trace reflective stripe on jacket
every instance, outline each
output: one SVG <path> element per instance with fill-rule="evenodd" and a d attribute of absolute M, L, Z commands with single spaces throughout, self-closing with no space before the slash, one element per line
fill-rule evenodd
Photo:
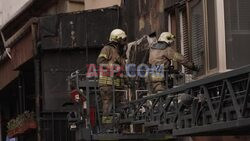
<path fill-rule="evenodd" d="M 164 75 L 154 74 L 150 74 L 149 77 L 150 81 L 153 82 L 160 82 L 165 81 L 165 79 Z"/>
<path fill-rule="evenodd" d="M 99 85 L 113 85 L 114 83 L 114 86 L 119 87 L 124 85 L 124 79 L 122 78 L 116 78 L 105 76 L 99 76 Z"/>

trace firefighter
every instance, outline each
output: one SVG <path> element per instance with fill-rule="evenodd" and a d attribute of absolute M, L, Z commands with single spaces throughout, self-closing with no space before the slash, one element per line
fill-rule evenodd
<path fill-rule="evenodd" d="M 155 44 L 150 48 L 149 63 L 152 66 L 158 66 L 154 68 L 156 68 L 160 66 L 164 68 L 165 71 L 171 64 L 171 61 L 175 61 L 188 68 L 194 71 L 198 71 L 199 70 L 197 66 L 195 66 L 193 62 L 190 62 L 185 59 L 184 56 L 172 49 L 171 46 L 173 45 L 175 38 L 175 36 L 169 32 L 163 32 L 160 36 L 157 43 Z M 149 79 L 151 83 L 152 91 L 153 95 L 155 93 L 163 92 L 162 91 L 166 90 L 165 83 L 165 77 L 166 76 L 153 73 L 150 76 L 149 74 Z"/>
<path fill-rule="evenodd" d="M 124 67 L 125 67 L 126 59 L 126 47 L 127 41 L 126 43 L 127 36 L 125 32 L 120 29 L 116 29 L 111 32 L 110 36 L 109 43 L 105 45 L 101 51 L 99 57 L 98 55 L 97 63 L 99 67 L 106 67 L 106 69 L 112 69 L 116 70 L 120 68 L 121 72 Z M 122 73 L 112 74 L 111 75 L 112 71 L 104 72 L 100 72 L 106 70 L 100 70 L 99 68 L 99 85 L 102 102 L 103 103 L 102 108 L 103 112 L 102 123 L 104 124 L 108 124 L 112 123 L 112 118 L 111 113 L 113 98 L 113 85 L 115 89 L 123 89 L 124 83 L 123 75 Z M 116 103 L 117 103 L 121 102 L 123 97 L 118 93 L 115 94 Z"/>

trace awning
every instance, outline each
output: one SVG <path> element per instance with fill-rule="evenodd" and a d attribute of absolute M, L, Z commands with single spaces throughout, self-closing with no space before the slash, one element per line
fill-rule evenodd
<path fill-rule="evenodd" d="M 11 60 L 9 59 L 2 62 L 1 61 L 0 70 L 0 91 L 16 78 L 18 77 L 19 73 L 19 71 L 17 71 L 17 67 L 18 68 L 23 64 L 32 58 L 34 54 L 33 51 L 33 43 L 32 36 L 31 32 L 27 34 L 14 45 L 11 50 L 11 54 L 12 58 Z"/>

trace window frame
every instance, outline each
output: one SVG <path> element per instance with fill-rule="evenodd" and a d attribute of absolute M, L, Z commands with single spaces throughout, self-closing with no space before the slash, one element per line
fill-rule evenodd
<path fill-rule="evenodd" d="M 244 3 L 246 2 L 239 0 L 233 2 L 237 2 L 235 3 L 230 3 L 233 1 L 220 0 L 222 1 L 219 6 L 225 8 L 221 10 L 221 13 L 223 13 L 224 26 L 225 32 L 224 36 L 225 44 L 225 54 L 226 54 L 225 58 L 226 66 L 225 70 L 231 70 L 235 69 L 249 65 L 249 61 L 245 61 L 245 60 L 249 60 L 248 55 L 244 53 L 249 52 L 249 48 L 246 48 L 248 47 L 243 45 L 243 44 L 247 44 L 248 39 L 250 35 L 250 31 L 249 24 L 247 28 L 243 25 L 250 22 L 249 21 L 245 21 L 245 18 L 249 20 L 249 13 L 244 10 L 249 9 L 249 3 Z M 240 46 L 235 46 L 235 45 L 239 45 Z M 246 1 L 249 2 L 248 0 Z"/>
<path fill-rule="evenodd" d="M 219 74 L 220 72 L 224 72 L 228 70 L 227 67 L 227 62 L 226 57 L 227 59 L 226 48 L 226 43 L 225 20 L 224 4 L 224 0 L 216 0 L 215 3 L 215 19 L 216 24 L 217 46 L 217 57 L 218 63 L 217 65 Z"/>
<path fill-rule="evenodd" d="M 226 33 L 223 33 L 217 32 L 219 31 L 217 30 L 221 28 L 220 18 L 218 18 L 218 9 L 219 9 L 217 0 L 214 1 L 214 22 L 213 20 L 214 27 L 212 27 L 215 33 L 213 35 L 217 36 L 212 39 L 215 40 L 215 47 L 216 55 L 216 67 L 211 69 L 209 63 L 210 65 L 209 55 L 212 56 L 209 53 L 209 34 L 211 37 L 211 33 L 209 33 L 208 16 L 208 6 L 207 2 L 210 0 L 187 0 L 183 3 L 171 7 L 165 8 L 167 9 L 166 16 L 166 27 L 167 31 L 172 32 L 174 29 L 174 34 L 180 34 L 180 40 L 183 39 L 183 34 L 181 35 L 181 24 L 180 18 L 182 18 L 180 14 L 182 11 L 182 15 L 183 14 L 185 10 L 185 14 L 187 19 L 187 29 L 188 39 L 187 39 L 189 51 L 188 52 L 188 59 L 193 60 L 192 51 L 192 18 L 192 8 L 200 2 L 202 3 L 203 19 L 202 23 L 203 28 L 202 28 L 204 32 L 202 33 L 204 42 L 204 57 L 201 57 L 205 60 L 203 61 L 204 65 L 204 71 L 198 76 L 195 78 L 199 79 L 225 70 L 223 64 L 224 66 L 225 62 L 223 58 L 225 58 L 225 53 L 222 51 L 225 50 L 225 46 L 223 49 L 222 43 L 226 41 L 225 40 L 219 41 L 222 40 L 221 35 Z M 176 44 L 175 49 L 176 49 L 183 54 L 183 41 L 177 41 Z M 183 72 L 188 72 L 182 67 L 178 67 Z M 175 22 L 175 27 L 173 27 L 173 19 Z M 174 63 L 175 64 L 176 68 L 178 66 Z M 173 15 L 175 16 L 170 16 Z M 223 54 L 222 56 L 220 55 Z"/>
<path fill-rule="evenodd" d="M 206 71 L 207 75 L 210 75 L 218 72 L 219 70 L 218 63 L 219 65 L 218 54 L 218 40 L 217 35 L 218 29 L 216 27 L 216 2 L 215 2 L 216 0 L 214 2 L 214 9 L 213 9 L 215 12 L 214 19 L 215 17 L 215 22 L 213 23 L 215 26 L 215 33 L 216 37 L 215 37 L 216 53 L 216 67 L 212 69 L 210 69 L 210 52 L 209 48 L 210 50 L 209 39 L 209 33 L 208 29 L 209 31 L 208 16 L 208 6 L 207 4 L 209 0 L 203 0 L 204 2 L 204 11 L 205 15 L 204 20 L 205 20 L 204 24 L 206 33 L 205 34 L 205 43 L 206 57 L 206 61 L 207 65 L 206 63 L 207 68 Z"/>
<path fill-rule="evenodd" d="M 192 53 L 190 47 L 189 32 L 190 34 L 189 25 L 189 19 L 187 7 L 186 5 L 183 6 L 178 9 L 178 11 L 179 25 L 178 25 L 180 37 L 179 45 L 180 47 L 180 52 L 184 57 L 185 55 L 185 58 L 189 60 L 190 62 L 192 59 L 192 55 L 191 55 Z M 190 73 L 190 70 L 189 70 L 183 66 L 181 66 L 181 72 L 184 73 Z M 184 29 L 184 22 L 186 23 L 186 31 L 187 37 L 185 38 L 187 38 L 185 41 L 184 34 L 185 36 Z M 185 54 L 186 56 L 185 51 L 186 47 L 188 48 L 187 56 L 189 57 L 186 58 Z M 185 42 L 187 42 L 187 46 L 186 45 L 185 47 Z M 187 21 L 184 21 L 184 18 L 186 18 L 185 20 Z"/>
<path fill-rule="evenodd" d="M 178 15 L 176 13 L 176 8 L 174 7 L 172 8 L 170 8 L 166 13 L 167 22 L 167 26 L 166 29 L 167 27 L 167 32 L 171 32 L 172 34 L 176 35 L 178 31 L 177 30 L 178 26 L 177 23 L 177 19 Z M 175 61 L 174 63 L 171 59 L 171 65 L 173 65 L 176 69 L 178 65 Z M 177 50 L 177 42 L 174 42 L 173 49 Z"/>
<path fill-rule="evenodd" d="M 188 0 L 187 5 L 188 15 L 189 19 L 188 23 L 189 23 L 189 39 L 190 47 L 189 45 L 190 49 L 192 45 L 191 33 L 192 34 L 191 30 L 192 16 L 191 11 L 194 6 L 200 2 L 202 2 L 202 7 L 203 15 L 203 26 L 204 34 L 203 32 L 204 44 L 204 60 L 205 58 L 204 64 L 205 62 L 204 69 L 204 74 L 202 74 L 196 78 L 200 78 L 214 74 L 218 72 L 219 72 L 219 63 L 220 65 L 219 59 L 219 55 L 218 47 L 219 49 L 218 42 L 218 32 L 217 23 L 216 4 L 216 0 L 215 1 L 214 5 L 215 15 L 214 14 L 215 21 L 214 26 L 215 24 L 215 32 L 216 38 L 215 36 L 216 42 L 215 40 L 216 48 L 216 67 L 212 69 L 210 69 L 209 63 L 210 65 L 209 50 L 209 34 L 208 29 L 209 31 L 208 18 L 208 8 L 207 4 L 208 0 Z"/>
<path fill-rule="evenodd" d="M 189 43 L 189 47 L 193 52 L 192 43 L 192 8 L 193 8 L 198 4 L 199 4 L 200 1 L 202 5 L 203 22 L 202 20 L 203 24 L 203 38 L 202 36 L 204 43 L 204 58 L 203 56 L 204 62 L 202 63 L 206 64 L 204 66 L 204 72 L 203 72 L 197 76 L 196 77 L 197 79 L 205 77 L 207 74 L 207 51 L 206 47 L 207 49 L 206 40 L 206 28 L 205 24 L 206 20 L 205 17 L 204 0 L 190 0 L 188 1 L 188 5 L 189 21 L 189 27 L 187 28 L 191 29 L 189 31 L 189 39 L 190 45 Z M 193 57 L 191 53 L 191 57 L 193 61 Z"/>

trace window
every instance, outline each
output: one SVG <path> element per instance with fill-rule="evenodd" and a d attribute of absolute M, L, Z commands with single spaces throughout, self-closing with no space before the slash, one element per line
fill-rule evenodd
<path fill-rule="evenodd" d="M 250 51 L 250 47 L 248 46 L 250 37 L 250 15 L 249 11 L 250 7 L 250 1 L 248 0 L 224 0 L 225 18 L 226 38 L 226 42 L 227 62 L 227 68 L 229 69 L 233 69 L 250 64 L 250 57 L 249 53 Z"/>
<path fill-rule="evenodd" d="M 215 5 L 215 0 L 192 0 L 183 2 L 183 1 L 173 8 L 169 9 L 168 14 L 168 27 L 169 31 L 176 35 L 177 39 L 176 44 L 176 50 L 184 55 L 185 59 L 190 61 L 194 61 L 195 65 L 202 67 L 200 71 L 196 76 L 202 76 L 213 73 L 218 70 L 218 64 L 217 57 L 218 59 L 217 48 L 216 20 Z M 184 72 L 189 74 L 193 72 L 179 65 L 178 67 Z"/>
<path fill-rule="evenodd" d="M 177 18 L 175 11 L 175 8 L 172 8 L 168 11 L 167 12 L 166 16 L 167 22 L 167 31 L 172 33 L 172 34 L 176 36 L 177 34 L 177 22 L 176 18 Z M 173 49 L 178 50 L 177 42 L 174 42 Z M 174 65 L 176 68 L 178 64 L 175 62 L 171 62 L 173 66 Z"/>
<path fill-rule="evenodd" d="M 217 62 L 218 55 L 217 52 L 216 23 L 215 18 L 216 20 L 215 9 L 215 0 L 192 0 L 190 3 L 190 25 L 191 31 L 190 29 L 190 34 L 191 40 L 190 38 L 191 45 L 190 50 L 191 48 L 191 57 L 195 64 L 201 67 L 201 69 L 197 76 L 201 76 L 216 72 L 218 67 Z"/>
<path fill-rule="evenodd" d="M 205 47 L 204 28 L 204 18 L 203 1 L 201 0 L 194 0 L 189 4 L 191 5 L 190 10 L 191 18 L 190 16 L 191 22 L 191 45 L 192 55 L 192 59 L 195 64 L 196 65 L 201 67 L 201 69 L 198 75 L 199 76 L 204 75 L 206 70 L 205 61 Z"/>
<path fill-rule="evenodd" d="M 181 54 L 183 54 L 185 58 L 186 59 L 190 61 L 191 61 L 191 49 L 189 48 L 188 29 L 188 20 L 187 15 L 186 8 L 182 8 L 181 10 L 180 8 L 179 15 L 179 34 L 177 36 L 178 45 L 180 49 Z M 192 72 L 190 70 L 185 68 L 182 65 L 182 71 L 183 73 L 187 73 L 188 74 Z"/>

